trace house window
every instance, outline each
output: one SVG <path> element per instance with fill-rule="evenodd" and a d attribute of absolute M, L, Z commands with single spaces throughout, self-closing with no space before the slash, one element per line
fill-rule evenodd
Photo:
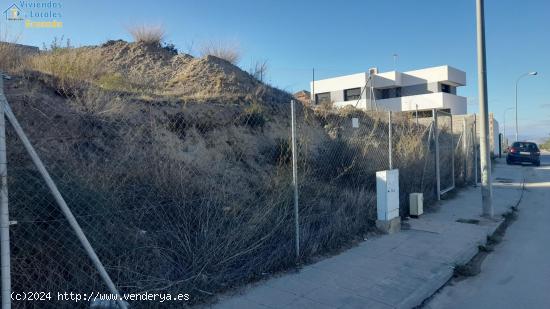
<path fill-rule="evenodd" d="M 382 89 L 381 95 L 382 99 L 386 99 L 390 98 L 390 92 L 389 90 L 391 89 Z"/>
<path fill-rule="evenodd" d="M 451 93 L 451 86 L 446 84 L 441 84 L 441 92 L 450 93 Z"/>
<path fill-rule="evenodd" d="M 348 89 L 344 90 L 344 101 L 358 100 L 361 96 L 361 88 L 359 87 L 357 88 Z"/>
<path fill-rule="evenodd" d="M 315 95 L 316 103 L 317 104 L 327 104 L 331 103 L 331 99 L 330 92 L 326 92 L 324 93 L 319 93 Z"/>
<path fill-rule="evenodd" d="M 401 97 L 401 87 L 397 87 L 396 89 L 395 87 L 395 97 Z"/>

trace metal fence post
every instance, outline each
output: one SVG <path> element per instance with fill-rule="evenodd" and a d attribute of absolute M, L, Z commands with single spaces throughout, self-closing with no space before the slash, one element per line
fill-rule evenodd
<path fill-rule="evenodd" d="M 467 147 L 468 143 L 467 138 L 467 117 L 466 115 L 463 119 L 463 127 L 462 131 L 463 137 L 462 142 L 463 162 L 463 179 L 465 185 L 467 182 L 467 177 L 468 173 L 467 173 L 468 153 Z"/>
<path fill-rule="evenodd" d="M 0 203 L 0 238 L 1 282 L 2 309 L 11 309 L 11 276 L 10 253 L 10 242 L 9 227 L 10 223 L 9 218 L 8 195 L 7 170 L 6 140 L 5 129 L 5 121 L 4 112 L 6 104 L 6 99 L 3 92 L 3 77 L 0 71 L 0 174 L 1 180 Z"/>
<path fill-rule="evenodd" d="M 440 168 L 439 147 L 439 137 L 438 120 L 437 109 L 433 109 L 432 111 L 433 115 L 434 131 L 435 147 L 435 151 L 436 183 L 436 187 L 437 201 L 441 200 L 441 194 L 440 173 Z"/>
<path fill-rule="evenodd" d="M 7 101 L 4 101 L 4 112 L 7 119 L 8 119 L 32 160 L 38 171 L 43 178 L 64 215 L 86 252 L 100 276 L 112 294 L 116 295 L 116 300 L 119 307 L 123 309 L 127 309 L 127 306 L 117 289 L 94 250 L 73 214 L 44 165 L 34 148 L 25 134 L 17 119 L 13 113 Z"/>
<path fill-rule="evenodd" d="M 477 187 L 478 179 L 478 163 L 477 134 L 477 116 L 475 113 L 474 115 L 473 141 L 474 145 L 474 187 Z"/>
<path fill-rule="evenodd" d="M 389 161 L 388 159 L 389 164 L 389 168 L 390 170 L 393 169 L 393 164 L 392 155 L 393 157 L 392 148 L 392 113 L 390 110 L 388 113 L 388 155 Z"/>
<path fill-rule="evenodd" d="M 451 126 L 450 130 L 451 134 L 450 133 L 451 143 L 451 158 L 452 172 L 451 177 L 452 181 L 452 185 L 451 188 L 455 188 L 456 184 L 455 175 L 455 158 L 454 145 L 453 122 L 453 118 L 452 114 L 449 114 L 448 117 L 450 117 L 450 126 Z"/>
<path fill-rule="evenodd" d="M 295 104 L 295 100 L 291 100 L 291 128 L 292 150 L 292 167 L 293 177 L 294 199 L 294 204 L 295 226 L 295 242 L 296 258 L 299 259 L 300 255 L 300 243 L 299 220 L 299 208 L 298 199 L 297 160 L 296 132 L 296 125 Z"/>
<path fill-rule="evenodd" d="M 416 104 L 416 114 L 415 112 L 416 118 L 416 123 L 417 127 L 419 125 L 418 114 L 418 104 Z"/>

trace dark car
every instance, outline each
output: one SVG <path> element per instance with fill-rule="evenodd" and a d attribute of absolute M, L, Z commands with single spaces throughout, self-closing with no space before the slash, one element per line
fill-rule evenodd
<path fill-rule="evenodd" d="M 514 142 L 508 150 L 506 160 L 507 164 L 512 164 L 517 162 L 521 163 L 522 162 L 528 162 L 533 164 L 536 166 L 540 166 L 540 151 L 536 143 L 529 142 Z"/>

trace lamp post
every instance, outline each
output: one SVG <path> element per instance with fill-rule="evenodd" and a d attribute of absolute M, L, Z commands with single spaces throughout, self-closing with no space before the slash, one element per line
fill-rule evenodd
<path fill-rule="evenodd" d="M 489 136 L 488 105 L 486 63 L 485 31 L 484 12 L 484 0 L 476 0 L 477 42 L 478 81 L 480 112 L 480 159 L 481 181 L 482 207 L 482 213 L 484 217 L 492 218 L 494 213 L 492 198 L 492 190 L 491 165 L 489 147 Z"/>
<path fill-rule="evenodd" d="M 532 72 L 526 73 L 519 76 L 516 81 L 515 90 L 515 141 L 518 141 L 518 86 L 520 79 L 526 76 L 533 76 L 538 74 L 538 72 L 534 71 Z"/>
<path fill-rule="evenodd" d="M 507 141 L 506 132 L 506 112 L 510 110 L 514 110 L 516 108 L 512 107 L 507 108 L 504 112 L 503 121 L 503 133 L 505 141 Z M 508 146 L 507 144 L 506 146 Z"/>

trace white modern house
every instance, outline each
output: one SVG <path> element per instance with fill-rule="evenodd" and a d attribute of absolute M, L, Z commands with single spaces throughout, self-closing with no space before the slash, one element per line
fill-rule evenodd
<path fill-rule="evenodd" d="M 373 109 L 391 111 L 407 111 L 439 109 L 455 114 L 467 114 L 467 101 L 465 97 L 457 95 L 457 87 L 466 85 L 466 73 L 450 66 L 445 65 L 417 70 L 404 72 L 393 71 L 380 73 L 374 68 L 366 72 L 314 81 L 310 83 L 311 93 L 311 100 L 316 104 L 330 103 L 336 108 L 350 105 L 365 109 Z"/>

